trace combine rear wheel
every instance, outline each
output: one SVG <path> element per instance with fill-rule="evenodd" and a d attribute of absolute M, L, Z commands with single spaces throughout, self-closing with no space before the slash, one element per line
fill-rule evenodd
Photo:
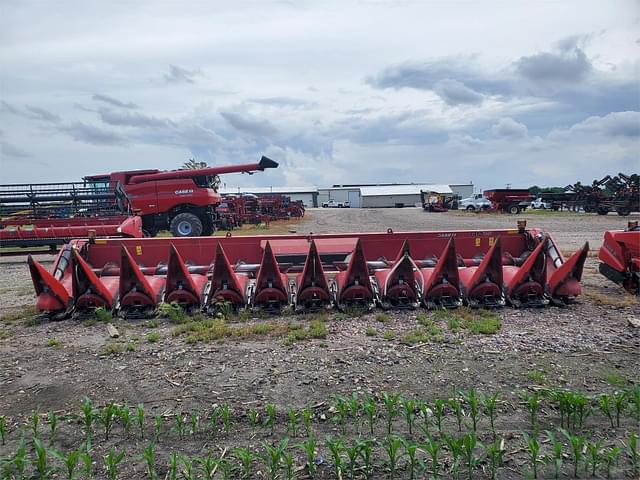
<path fill-rule="evenodd" d="M 170 224 L 170 230 L 173 236 L 178 237 L 187 237 L 200 236 L 203 230 L 203 226 L 201 220 L 196 215 L 186 212 L 177 215 L 173 218 Z"/>
<path fill-rule="evenodd" d="M 606 215 L 609 213 L 609 209 L 606 207 L 598 207 L 597 212 L 598 215 Z"/>
<path fill-rule="evenodd" d="M 631 211 L 632 210 L 628 207 L 619 207 L 616 211 L 619 216 L 626 216 L 630 215 Z"/>
<path fill-rule="evenodd" d="M 519 214 L 521 210 L 519 205 L 510 205 L 507 209 L 508 213 L 513 214 Z"/>

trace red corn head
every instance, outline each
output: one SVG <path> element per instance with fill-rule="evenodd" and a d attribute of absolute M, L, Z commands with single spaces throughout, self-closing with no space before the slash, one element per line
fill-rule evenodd
<path fill-rule="evenodd" d="M 270 311 L 277 311 L 288 304 L 289 297 L 287 291 L 287 285 L 288 281 L 287 276 L 281 273 L 276 259 L 268 240 L 265 245 L 263 256 L 258 272 L 256 281 L 254 286 L 253 297 L 251 302 L 252 306 L 260 307 Z"/>
<path fill-rule="evenodd" d="M 460 280 L 464 290 L 464 296 L 467 303 L 473 307 L 497 307 L 505 305 L 502 289 L 503 289 L 502 255 L 500 245 L 500 239 L 497 238 L 494 244 L 483 258 L 479 266 L 475 267 L 467 267 L 459 269 Z"/>
<path fill-rule="evenodd" d="M 72 251 L 72 291 L 75 302 L 76 311 L 86 311 L 101 307 L 111 310 L 115 305 L 119 287 L 119 282 L 117 277 L 98 277 L 89 264 L 83 258 L 75 247 Z"/>
<path fill-rule="evenodd" d="M 230 304 L 235 310 L 246 305 L 244 293 L 248 279 L 246 275 L 239 275 L 234 272 L 221 244 L 219 242 L 216 247 L 216 253 L 214 261 L 210 287 L 207 297 L 207 310 L 213 313 L 220 310 L 226 304 Z"/>
<path fill-rule="evenodd" d="M 28 257 L 28 264 L 37 299 L 36 304 L 36 309 L 40 312 L 58 316 L 65 316 L 72 303 L 72 299 L 64 285 L 49 272 L 37 261 L 31 255 L 30 254 Z"/>
<path fill-rule="evenodd" d="M 640 295 L 640 229 L 635 225 L 630 225 L 629 229 L 625 231 L 605 231 L 603 244 L 599 252 L 599 258 L 601 262 L 599 265 L 599 271 L 610 280 L 621 285 L 630 293 Z"/>
<path fill-rule="evenodd" d="M 560 304 L 566 303 L 576 296 L 580 295 L 581 291 L 580 282 L 584 266 L 589 250 L 589 245 L 587 241 L 582 248 L 577 251 L 568 259 L 557 268 L 550 276 L 547 283 L 547 293 L 555 304 Z"/>
<path fill-rule="evenodd" d="M 358 239 L 346 270 L 337 273 L 335 280 L 337 284 L 337 304 L 339 308 L 346 306 L 354 306 L 371 308 L 373 306 L 374 298 L 373 290 L 369 276 L 368 266 L 365 258 L 360 240 Z"/>
<path fill-rule="evenodd" d="M 164 298 L 166 303 L 178 303 L 184 310 L 189 311 L 199 309 L 204 295 L 204 290 L 207 283 L 207 276 L 200 274 L 190 274 L 186 265 L 176 248 L 174 244 L 170 244 Z"/>
<path fill-rule="evenodd" d="M 453 237 L 450 237 L 434 268 L 421 268 L 423 290 L 422 293 L 424 303 L 427 308 L 436 308 L 440 307 L 449 308 L 455 308 L 461 305 L 460 284 L 460 279 L 458 265 L 458 260 Z"/>
<path fill-rule="evenodd" d="M 154 314 L 157 307 L 161 300 L 165 279 L 161 277 L 150 276 L 146 277 L 129 253 L 123 244 L 121 247 L 121 261 L 119 281 L 120 312 L 127 318 L 137 318 L 149 316 Z"/>
<path fill-rule="evenodd" d="M 295 304 L 296 308 L 312 311 L 317 310 L 329 306 L 331 301 L 330 294 L 329 285 L 322 266 L 322 262 L 315 243 L 312 239 L 302 273 L 296 277 L 297 293 L 295 297 Z"/>
<path fill-rule="evenodd" d="M 503 266 L 503 273 L 505 286 L 504 288 L 507 301 L 514 307 L 527 306 L 545 306 L 548 302 L 545 297 L 546 261 L 544 250 L 546 243 L 546 238 L 543 238 L 539 244 L 520 266 Z"/>
<path fill-rule="evenodd" d="M 419 276 L 418 269 L 410 255 L 409 242 L 405 240 L 397 258 L 391 268 L 376 270 L 374 274 L 379 285 L 380 289 L 381 305 L 385 308 L 415 308 L 419 305 L 417 280 Z"/>

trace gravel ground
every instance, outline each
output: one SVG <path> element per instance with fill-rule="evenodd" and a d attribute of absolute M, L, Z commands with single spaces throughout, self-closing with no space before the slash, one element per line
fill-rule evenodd
<path fill-rule="evenodd" d="M 175 325 L 161 318 L 157 323 L 114 321 L 121 334 L 118 340 L 109 339 L 103 322 L 71 320 L 37 323 L 22 318 L 0 321 L 0 415 L 8 416 L 10 428 L 7 452 L 16 447 L 17 428 L 35 407 L 62 412 L 77 411 L 80 398 L 89 394 L 98 406 L 113 401 L 146 404 L 150 415 L 209 410 L 214 403 L 231 402 L 237 427 L 214 442 L 192 439 L 180 440 L 165 427 L 171 442 L 159 444 L 158 463 L 165 464 L 169 451 L 178 450 L 191 455 L 203 455 L 210 447 L 257 446 L 261 440 L 273 441 L 266 433 L 254 434 L 247 424 L 246 411 L 274 403 L 282 413 L 276 435 L 285 435 L 285 407 L 314 404 L 319 436 L 339 434 L 336 424 L 323 420 L 332 415 L 328 408 L 333 394 L 392 392 L 427 400 L 449 395 L 453 387 L 502 392 L 497 432 L 510 442 L 506 459 L 507 467 L 499 478 L 522 478 L 527 455 L 521 447 L 520 431 L 527 429 L 528 415 L 517 397 L 520 390 L 555 386 L 582 390 L 593 394 L 640 382 L 637 366 L 640 335 L 627 321 L 640 316 L 640 303 L 597 274 L 597 258 L 589 257 L 583 281 L 584 295 L 570 307 L 526 310 L 503 309 L 497 313 L 503 325 L 495 335 L 478 335 L 452 330 L 430 312 L 425 313 L 442 331 L 442 337 L 411 346 L 402 342 L 402 336 L 419 327 L 418 312 L 391 312 L 388 318 L 374 313 L 352 318 L 332 314 L 326 318 L 328 337 L 285 344 L 282 338 L 265 336 L 206 343 L 187 343 L 185 335 L 174 335 Z M 312 210 L 296 228 L 299 233 L 405 230 L 512 228 L 516 216 L 460 213 L 430 214 L 417 209 L 359 210 Z M 526 214 L 530 226 L 542 227 L 552 233 L 564 251 L 573 251 L 587 240 L 597 250 L 604 230 L 624 227 L 627 217 L 566 214 Z M 15 257 L 0 262 L 0 313 L 12 313 L 33 305 L 25 258 Z M 138 456 L 145 444 L 117 433 L 112 440 L 96 446 L 96 460 L 111 446 L 128 449 L 123 478 L 146 478 Z M 607 421 L 594 414 L 587 422 L 588 433 L 605 438 L 605 445 L 617 444 L 635 428 L 626 416 L 621 428 L 609 429 Z M 59 436 L 63 449 L 78 446 L 80 426 L 64 425 Z M 557 414 L 548 408 L 541 412 L 543 428 L 550 428 Z M 249 324 L 270 321 L 291 322 L 289 317 L 274 319 L 250 319 Z M 334 478 L 328 464 L 317 478 Z M 105 473 L 99 460 L 95 468 L 99 479 Z M 628 462 L 624 457 L 617 475 L 622 476 Z M 157 334 L 158 341 L 148 341 L 150 334 Z M 330 453 L 322 449 L 320 453 L 328 460 Z M 484 432 L 480 440 L 491 442 Z M 476 478 L 488 478 L 485 470 Z M 455 430 L 451 417 L 447 426 Z M 304 316 L 295 320 L 307 324 Z M 398 478 L 409 478 L 404 471 Z"/>

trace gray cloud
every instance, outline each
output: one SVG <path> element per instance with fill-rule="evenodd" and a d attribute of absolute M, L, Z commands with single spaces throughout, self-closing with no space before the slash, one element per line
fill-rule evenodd
<path fill-rule="evenodd" d="M 460 81 L 448 79 L 444 79 L 436 83 L 433 88 L 434 92 L 438 94 L 448 105 L 470 104 L 477 105 L 483 102 L 484 96 L 470 88 Z"/>
<path fill-rule="evenodd" d="M 87 124 L 83 122 L 75 122 L 71 124 L 58 127 L 60 131 L 67 134 L 77 141 L 83 142 L 96 145 L 124 145 L 128 143 L 126 138 L 117 133 L 112 131 L 108 131 L 94 125 Z"/>
<path fill-rule="evenodd" d="M 242 114 L 231 112 L 220 112 L 221 116 L 231 125 L 236 129 L 253 135 L 266 136 L 277 134 L 277 130 L 269 121 L 253 117 L 246 114 Z"/>
<path fill-rule="evenodd" d="M 31 157 L 31 154 L 5 141 L 0 141 L 0 151 L 2 154 L 2 156 L 7 156 L 17 158 L 26 158 Z"/>
<path fill-rule="evenodd" d="M 552 83 L 567 84 L 583 80 L 592 69 L 592 65 L 583 50 L 577 47 L 570 49 L 571 43 L 565 43 L 559 53 L 545 52 L 522 57 L 514 63 L 517 72 L 524 78 L 532 82 L 541 82 L 547 84 Z"/>
<path fill-rule="evenodd" d="M 102 121 L 110 125 L 117 126 L 146 127 L 156 127 L 174 126 L 175 124 L 169 120 L 145 115 L 137 112 L 121 111 L 116 111 L 111 109 L 101 108 L 98 112 Z"/>
<path fill-rule="evenodd" d="M 200 70 L 190 70 L 174 65 L 169 65 L 169 72 L 164 74 L 164 77 L 167 83 L 172 83 L 176 84 L 181 83 L 195 83 L 195 77 L 203 75 Z"/>
<path fill-rule="evenodd" d="M 258 98 L 251 98 L 246 101 L 253 103 L 266 105 L 280 107 L 286 107 L 299 108 L 303 107 L 308 108 L 315 106 L 317 106 L 317 103 L 295 98 L 283 96 L 278 97 Z"/>
<path fill-rule="evenodd" d="M 140 108 L 135 103 L 131 102 L 126 103 L 114 98 L 107 95 L 101 94 L 94 94 L 91 98 L 95 101 L 106 103 L 113 106 L 122 108 L 131 109 L 135 109 Z"/>
<path fill-rule="evenodd" d="M 14 107 L 7 102 L 3 100 L 0 100 L 0 106 L 2 107 L 2 111 L 17 115 L 20 114 Z"/>
<path fill-rule="evenodd" d="M 593 135 L 600 135 L 614 137 L 624 137 L 635 138 L 640 137 L 640 112 L 636 111 L 625 111 L 623 112 L 612 112 L 602 117 L 598 116 L 592 116 L 577 124 L 573 125 L 570 129 L 571 132 Z"/>
<path fill-rule="evenodd" d="M 27 111 L 27 116 L 34 119 L 52 123 L 59 123 L 62 119 L 57 115 L 52 113 L 42 108 L 28 105 L 24 105 Z"/>
<path fill-rule="evenodd" d="M 508 117 L 501 119 L 491 127 L 492 134 L 498 137 L 503 138 L 511 139 L 526 138 L 528 135 L 528 131 L 527 126 Z"/>

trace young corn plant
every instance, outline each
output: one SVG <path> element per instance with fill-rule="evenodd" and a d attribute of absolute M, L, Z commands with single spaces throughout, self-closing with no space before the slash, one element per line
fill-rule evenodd
<path fill-rule="evenodd" d="M 33 410 L 30 417 L 30 423 L 29 425 L 32 432 L 32 437 L 35 439 L 39 438 L 39 433 L 40 415 L 39 408 L 36 408 L 36 410 Z"/>
<path fill-rule="evenodd" d="M 444 416 L 444 409 L 447 401 L 440 399 L 436 399 L 434 403 L 433 414 L 436 420 L 437 427 L 439 435 L 442 435 L 442 423 Z"/>
<path fill-rule="evenodd" d="M 595 478 L 597 467 L 602 463 L 603 459 L 602 453 L 603 439 L 598 441 L 591 441 L 587 443 L 588 460 L 586 463 L 586 467 L 587 469 L 590 463 L 591 466 L 591 475 Z"/>
<path fill-rule="evenodd" d="M 400 457 L 401 450 L 402 445 L 402 441 L 399 437 L 395 436 L 388 436 L 384 442 L 383 446 L 388 458 L 388 463 L 390 474 L 390 478 L 394 480 L 398 464 Z"/>
<path fill-rule="evenodd" d="M 144 429 L 145 413 L 145 409 L 143 404 L 142 403 L 138 403 L 136 409 L 136 422 L 138 425 L 140 431 L 140 435 L 143 440 L 144 438 Z"/>
<path fill-rule="evenodd" d="M 392 432 L 393 420 L 397 416 L 398 412 L 398 406 L 400 398 L 399 394 L 389 394 L 386 392 L 382 393 L 383 402 L 385 406 L 387 419 L 387 433 L 389 436 Z"/>
<path fill-rule="evenodd" d="M 38 438 L 33 438 L 33 449 L 35 454 L 35 458 L 32 462 L 37 473 L 40 479 L 46 479 L 50 478 L 50 474 L 52 471 L 48 461 L 48 453 L 45 444 Z"/>
<path fill-rule="evenodd" d="M 81 404 L 82 418 L 84 425 L 85 434 L 85 438 L 86 442 L 90 445 L 93 432 L 93 425 L 95 418 L 95 411 L 93 407 L 92 403 L 89 397 L 84 397 Z M 90 449 L 90 447 L 87 448 Z"/>
<path fill-rule="evenodd" d="M 367 419 L 369 427 L 370 433 L 372 436 L 374 433 L 374 427 L 377 416 L 377 406 L 373 398 L 368 395 L 364 395 L 362 407 Z"/>
<path fill-rule="evenodd" d="M 536 419 L 540 401 L 540 393 L 536 391 L 532 393 L 522 392 L 521 396 L 527 407 L 529 411 L 529 415 L 530 419 L 531 427 L 534 432 L 537 430 L 537 423 Z"/>
<path fill-rule="evenodd" d="M 410 480 L 414 480 L 416 477 L 416 472 L 420 465 L 420 459 L 416 456 L 419 450 L 420 444 L 409 439 L 402 439 L 402 441 L 408 461 L 409 476 Z"/>
<path fill-rule="evenodd" d="M 633 415 L 639 427 L 640 425 L 640 383 L 634 385 L 625 392 L 630 403 L 633 404 Z"/>
<path fill-rule="evenodd" d="M 613 399 L 615 408 L 616 416 L 616 426 L 620 428 L 620 419 L 622 413 L 625 408 L 627 399 L 626 392 L 614 392 Z"/>
<path fill-rule="evenodd" d="M 461 432 L 462 430 L 462 423 L 463 417 L 462 404 L 460 398 L 454 397 L 449 399 L 447 403 L 448 403 L 449 407 L 453 410 L 455 414 L 458 427 L 458 431 Z"/>
<path fill-rule="evenodd" d="M 114 420 L 116 416 L 118 408 L 113 402 L 109 402 L 102 410 L 98 412 L 98 421 L 103 425 L 105 436 L 105 440 L 108 441 L 110 433 L 112 429 Z"/>
<path fill-rule="evenodd" d="M 483 446 L 477 439 L 476 432 L 471 432 L 473 433 L 468 433 L 462 437 L 462 453 L 467 465 L 468 476 L 470 480 L 472 479 L 473 475 L 473 469 L 478 465 L 480 460 L 478 456 L 475 454 L 475 450 L 478 446 L 482 448 Z"/>
<path fill-rule="evenodd" d="M 459 473 L 461 461 L 463 446 L 463 439 L 449 435 L 445 435 L 444 438 L 452 458 L 451 473 L 455 479 L 459 479 Z"/>
<path fill-rule="evenodd" d="M 316 450 L 317 442 L 313 437 L 309 437 L 309 438 L 298 446 L 304 451 L 306 460 L 305 465 L 308 475 L 313 478 L 317 469 L 315 461 Z"/>
<path fill-rule="evenodd" d="M 194 465 L 194 460 L 189 457 L 185 456 L 181 456 L 179 461 L 181 468 L 180 474 L 181 472 L 181 477 L 185 480 L 193 480 L 194 471 L 193 473 Z"/>
<path fill-rule="evenodd" d="M 232 421 L 230 405 L 226 402 L 222 405 L 221 409 L 223 428 L 224 432 L 229 432 L 231 429 Z"/>
<path fill-rule="evenodd" d="M 57 430 L 58 418 L 55 412 L 50 410 L 47 417 L 50 428 L 49 445 L 53 445 L 55 441 L 55 437 Z"/>
<path fill-rule="evenodd" d="M 606 470 L 606 478 L 611 478 L 611 474 L 613 466 L 617 463 L 617 458 L 623 450 L 619 447 L 615 446 L 605 450 L 604 455 L 604 462 Z"/>
<path fill-rule="evenodd" d="M 570 399 L 569 399 L 574 418 L 573 425 L 574 431 L 576 428 L 582 428 L 585 419 L 589 416 L 591 412 L 589 404 L 590 403 L 589 399 L 586 395 L 581 392 L 574 392 L 570 395 Z"/>
<path fill-rule="evenodd" d="M 564 435 L 568 442 L 571 448 L 573 456 L 573 461 L 574 471 L 573 469 L 574 478 L 578 478 L 578 470 L 580 462 L 583 457 L 583 448 L 585 444 L 585 439 L 583 436 L 577 435 L 570 433 L 566 430 L 560 428 L 560 432 Z"/>
<path fill-rule="evenodd" d="M 253 468 L 256 456 L 252 450 L 248 448 L 238 447 L 234 449 L 234 456 L 240 464 L 241 470 L 241 478 L 245 479 L 249 479 L 253 477 Z"/>
<path fill-rule="evenodd" d="M 131 410 L 127 402 L 123 406 L 119 408 L 117 414 L 124 431 L 125 435 L 129 437 L 132 423 L 132 419 Z"/>
<path fill-rule="evenodd" d="M 614 424 L 612 412 L 611 407 L 611 396 L 607 394 L 602 394 L 598 399 L 598 405 L 600 410 L 609 420 L 612 428 L 614 428 Z"/>
<path fill-rule="evenodd" d="M 168 480 L 177 480 L 178 467 L 179 461 L 177 453 L 172 452 L 169 457 L 169 465 L 167 475 Z"/>
<path fill-rule="evenodd" d="M 499 440 L 494 438 L 494 442 L 487 447 L 485 449 L 489 465 L 489 469 L 491 477 L 491 480 L 495 480 L 499 469 L 503 465 L 504 459 L 504 455 L 506 452 L 504 443 L 504 439 Z"/>
<path fill-rule="evenodd" d="M 362 468 L 365 478 L 368 479 L 372 476 L 373 472 L 374 465 L 373 460 L 373 448 L 375 444 L 375 441 L 371 439 L 362 440 L 359 439 L 356 441 L 359 449 L 359 454 L 363 464 Z"/>
<path fill-rule="evenodd" d="M 126 454 L 124 449 L 118 452 L 112 447 L 104 458 L 104 460 L 107 476 L 109 480 L 116 480 L 118 477 L 118 466 L 121 462 Z"/>
<path fill-rule="evenodd" d="M 151 442 L 144 449 L 142 454 L 142 458 L 145 462 L 146 466 L 146 472 L 149 479 L 154 480 L 158 478 L 155 465 L 155 443 Z"/>
<path fill-rule="evenodd" d="M 4 416 L 0 416 L 0 443 L 3 447 L 5 445 L 7 432 L 7 426 L 6 417 Z"/>
<path fill-rule="evenodd" d="M 199 416 L 197 412 L 191 412 L 190 415 L 190 434 L 192 435 L 196 435 L 199 431 Z"/>
<path fill-rule="evenodd" d="M 310 406 L 306 406 L 299 414 L 302 420 L 305 430 L 305 434 L 308 438 L 313 435 L 313 414 L 312 410 Z"/>
<path fill-rule="evenodd" d="M 218 427 L 219 421 L 222 415 L 222 410 L 220 406 L 215 406 L 212 410 L 209 416 L 209 427 L 212 438 L 216 436 L 218 432 Z M 256 422 L 258 416 L 257 411 L 253 410 L 255 414 L 255 418 Z M 252 418 L 250 415 L 250 420 Z"/>
<path fill-rule="evenodd" d="M 219 464 L 218 459 L 209 451 L 206 457 L 196 457 L 195 463 L 198 464 L 203 475 L 204 480 L 213 480 L 216 471 Z"/>
<path fill-rule="evenodd" d="M 360 452 L 359 450 L 360 448 L 357 442 L 350 446 L 345 446 L 344 451 L 346 454 L 348 461 L 348 477 L 352 479 L 356 478 L 356 473 L 359 456 Z"/>
<path fill-rule="evenodd" d="M 287 429 L 291 436 L 295 438 L 298 434 L 298 429 L 300 421 L 299 412 L 292 408 L 287 409 L 288 423 L 288 427 Z"/>
<path fill-rule="evenodd" d="M 494 437 L 495 437 L 495 428 L 496 408 L 499 395 L 499 392 L 495 392 L 494 394 L 490 396 L 483 393 L 481 396 L 481 401 L 485 409 L 485 411 L 490 421 L 491 430 Z"/>
<path fill-rule="evenodd" d="M 480 407 L 480 400 L 479 396 L 474 388 L 472 388 L 466 392 L 462 392 L 463 397 L 465 402 L 468 406 L 469 410 L 469 414 L 472 420 L 472 430 L 474 434 L 477 432 L 477 424 L 479 419 Z"/>
<path fill-rule="evenodd" d="M 431 461 L 431 469 L 430 471 L 433 478 L 438 478 L 440 469 L 439 454 L 441 447 L 440 442 L 433 439 L 431 436 L 427 435 L 425 442 L 420 445 L 429 456 Z"/>
<path fill-rule="evenodd" d="M 185 420 L 184 416 L 182 412 L 176 412 L 174 416 L 175 420 L 175 428 L 178 435 L 181 440 L 184 438 L 185 430 L 186 429 L 185 424 Z"/>
<path fill-rule="evenodd" d="M 266 416 L 263 423 L 265 427 L 270 428 L 270 434 L 272 435 L 274 434 L 277 415 L 276 405 L 272 404 L 267 404 L 265 407 L 266 412 Z"/>
<path fill-rule="evenodd" d="M 430 416 L 432 415 L 432 411 L 428 403 L 421 401 L 418 405 L 419 410 L 423 420 L 421 424 L 420 423 L 420 428 L 423 433 L 426 437 L 430 437 L 430 427 L 431 421 Z"/>
<path fill-rule="evenodd" d="M 252 428 L 252 432 L 255 433 L 259 420 L 259 414 L 257 410 L 253 409 L 251 409 L 248 413 L 247 415 L 249 420 L 249 422 Z M 213 432 L 214 430 L 215 426 L 212 430 Z"/>
<path fill-rule="evenodd" d="M 52 453 L 64 466 L 64 473 L 66 476 L 67 480 L 73 480 L 76 476 L 76 471 L 77 471 L 82 453 L 81 449 L 69 451 L 66 455 L 60 452 L 54 450 Z"/>
<path fill-rule="evenodd" d="M 83 464 L 84 475 L 85 479 L 90 480 L 93 478 L 93 472 L 94 468 L 92 455 L 86 450 L 81 453 L 81 460 Z"/>
<path fill-rule="evenodd" d="M 404 415 L 405 420 L 407 424 L 410 436 L 413 432 L 413 428 L 415 421 L 416 412 L 417 406 L 417 401 L 410 399 L 407 400 L 403 399 L 401 403 Z"/>
<path fill-rule="evenodd" d="M 554 470 L 554 478 L 559 479 L 561 475 L 562 468 L 563 462 L 563 443 L 559 440 L 554 432 L 546 430 L 546 433 L 548 442 L 551 447 L 551 454 L 546 456 L 547 461 L 553 464 Z"/>
<path fill-rule="evenodd" d="M 15 477 L 16 479 L 23 480 L 27 461 L 26 453 L 27 453 L 24 439 L 21 435 L 18 446 L 14 455 L 10 462 L 12 467 L 16 474 Z"/>
<path fill-rule="evenodd" d="M 360 411 L 362 407 L 358 394 L 356 392 L 352 392 L 351 396 L 347 400 L 350 415 L 353 420 L 354 424 L 356 428 L 356 433 L 359 433 L 360 429 Z"/>
<path fill-rule="evenodd" d="M 285 452 L 283 456 L 283 461 L 285 473 L 286 480 L 293 480 L 295 474 L 294 470 L 295 466 L 294 455 L 290 452 Z"/>
<path fill-rule="evenodd" d="M 264 461 L 269 471 L 269 478 L 272 480 L 276 480 L 281 466 L 285 451 L 288 445 L 288 438 L 284 438 L 278 443 L 273 445 L 263 442 L 263 446 L 265 450 L 265 456 Z"/>
<path fill-rule="evenodd" d="M 639 472 L 639 464 L 638 441 L 638 436 L 636 433 L 632 433 L 628 440 L 628 445 L 629 455 L 631 459 L 632 473 L 633 475 L 637 475 Z"/>
<path fill-rule="evenodd" d="M 340 427 L 342 434 L 346 434 L 346 420 L 349 410 L 349 406 L 346 398 L 340 395 L 336 395 L 334 398 L 334 403 L 333 408 L 336 414 L 334 420 Z"/>
<path fill-rule="evenodd" d="M 538 478 L 537 474 L 538 470 L 537 468 L 541 461 L 539 457 L 540 448 L 540 444 L 536 435 L 529 436 L 526 432 L 523 432 L 523 436 L 525 443 L 525 447 L 528 451 L 530 461 L 532 469 L 533 476 L 534 480 Z"/>
<path fill-rule="evenodd" d="M 332 456 L 336 478 L 341 479 L 345 470 L 344 459 L 342 455 L 344 450 L 344 445 L 340 439 L 334 440 L 332 436 L 328 436 L 325 441 L 326 445 L 330 452 Z"/>
<path fill-rule="evenodd" d="M 160 439 L 160 437 L 162 430 L 162 425 L 163 419 L 162 415 L 156 415 L 155 418 L 155 422 L 154 443 L 158 443 Z"/>

